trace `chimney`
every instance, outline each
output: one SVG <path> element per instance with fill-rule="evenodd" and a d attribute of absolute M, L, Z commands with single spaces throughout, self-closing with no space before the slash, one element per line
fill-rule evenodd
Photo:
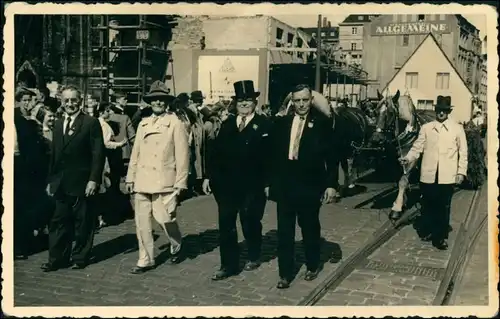
<path fill-rule="evenodd" d="M 326 27 L 327 25 L 327 19 L 325 16 L 323 19 L 323 27 Z"/>
<path fill-rule="evenodd" d="M 332 22 L 328 21 L 328 28 L 331 28 L 331 23 Z"/>

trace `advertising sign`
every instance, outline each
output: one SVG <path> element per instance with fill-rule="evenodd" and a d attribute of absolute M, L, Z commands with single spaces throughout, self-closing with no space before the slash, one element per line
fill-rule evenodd
<path fill-rule="evenodd" d="M 379 24 L 373 24 L 371 27 L 371 35 L 374 36 L 400 35 L 421 34 L 425 34 L 432 33 L 441 34 L 450 33 L 451 31 L 450 25 L 448 23 L 438 22 L 435 23 L 431 22 L 410 22 L 408 23 L 401 23 Z"/>
<path fill-rule="evenodd" d="M 199 56 L 198 67 L 198 89 L 202 91 L 205 96 L 214 98 L 219 97 L 230 97 L 234 95 L 234 90 L 233 83 L 242 80 L 253 80 L 255 91 L 259 91 L 259 84 L 258 80 L 259 72 L 259 56 L 207 56 Z"/>

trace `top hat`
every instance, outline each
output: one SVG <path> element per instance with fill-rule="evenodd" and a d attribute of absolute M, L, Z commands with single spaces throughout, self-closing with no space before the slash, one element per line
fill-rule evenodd
<path fill-rule="evenodd" d="M 168 103 L 173 101 L 176 98 L 174 96 L 169 94 L 169 91 L 164 83 L 160 81 L 155 81 L 151 86 L 148 94 L 144 95 L 143 99 L 146 103 L 150 104 L 152 101 L 156 100 L 160 100 L 164 101 Z"/>
<path fill-rule="evenodd" d="M 190 96 L 191 100 L 196 101 L 202 100 L 204 99 L 203 95 L 201 91 L 197 90 L 198 91 L 193 91 Z"/>
<path fill-rule="evenodd" d="M 254 88 L 254 84 L 252 80 L 244 80 L 242 81 L 238 81 L 233 84 L 235 92 L 235 96 L 232 97 L 236 99 L 255 98 L 259 96 L 260 96 L 260 92 L 255 92 Z"/>
<path fill-rule="evenodd" d="M 449 96 L 443 96 L 439 95 L 437 98 L 436 104 L 435 107 L 436 109 L 445 110 L 451 111 L 452 108 L 451 103 L 451 97 Z"/>

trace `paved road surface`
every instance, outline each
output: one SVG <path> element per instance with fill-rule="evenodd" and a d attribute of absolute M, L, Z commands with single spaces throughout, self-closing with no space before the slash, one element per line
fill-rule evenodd
<path fill-rule="evenodd" d="M 94 250 L 97 262 L 82 270 L 67 269 L 45 274 L 38 268 L 47 259 L 47 251 L 32 256 L 27 260 L 15 261 L 14 290 L 15 306 L 56 306 L 87 305 L 102 306 L 119 305 L 138 306 L 155 305 L 159 306 L 216 305 L 295 305 L 330 273 L 338 267 L 338 263 L 326 262 L 320 275 L 313 283 L 302 280 L 306 268 L 302 265 L 297 277 L 288 290 L 282 291 L 274 288 L 278 279 L 276 255 L 275 251 L 277 246 L 275 204 L 269 201 L 263 222 L 264 244 L 263 265 L 255 272 L 244 272 L 237 276 L 223 282 L 212 282 L 209 277 L 219 268 L 219 259 L 216 203 L 211 197 L 200 197 L 186 202 L 180 207 L 179 218 L 184 235 L 189 258 L 179 265 L 173 266 L 162 263 L 168 255 L 167 240 L 156 226 L 156 234 L 160 235 L 156 242 L 159 265 L 157 269 L 142 275 L 132 275 L 127 272 L 136 264 L 137 252 L 132 250 L 136 244 L 135 227 L 132 219 L 120 225 L 106 228 L 96 235 Z M 386 220 L 386 215 L 374 209 L 351 209 L 355 204 L 376 194 L 380 188 L 387 185 L 373 184 L 367 192 L 354 198 L 347 198 L 342 203 L 324 206 L 321 212 L 322 234 L 325 239 L 322 258 L 325 262 L 333 253 L 345 259 L 363 244 L 368 237 Z M 299 263 L 303 261 L 301 245 L 298 241 L 297 251 Z M 296 240 L 302 239 L 297 227 Z"/>
<path fill-rule="evenodd" d="M 456 289 L 456 293 L 452 301 L 453 305 L 479 306 L 488 305 L 489 301 L 488 276 L 488 262 L 489 254 L 491 251 L 488 247 L 488 227 L 486 226 L 480 234 L 473 251 L 469 262 L 466 266 L 462 280 Z M 487 214 L 487 199 L 483 199 L 479 204 L 480 212 Z"/>
<path fill-rule="evenodd" d="M 451 254 L 453 244 L 459 225 L 464 220 L 474 192 L 464 190 L 455 194 L 452 203 L 452 226 L 455 230 L 450 233 L 449 241 L 450 247 L 448 251 L 440 251 L 433 247 L 430 243 L 421 241 L 412 226 L 407 226 L 373 253 L 364 264 L 356 269 L 337 287 L 328 292 L 317 305 L 321 306 L 332 305 L 419 305 L 431 305 L 436 294 Z M 486 201 L 487 189 L 481 193 L 479 201 Z M 487 274 L 488 269 L 483 265 L 482 269 L 477 270 Z M 487 209 L 483 205 L 481 209 Z"/>

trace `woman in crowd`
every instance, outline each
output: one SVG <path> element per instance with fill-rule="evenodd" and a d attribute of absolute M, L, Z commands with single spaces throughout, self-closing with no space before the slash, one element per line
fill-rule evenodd
<path fill-rule="evenodd" d="M 111 112 L 109 103 L 105 102 L 99 104 L 97 108 L 94 112 L 98 118 L 100 123 L 103 134 L 103 138 L 104 144 L 106 149 L 111 150 L 115 149 L 120 148 L 127 143 L 127 139 L 120 141 L 114 141 L 114 133 L 111 127 L 107 122 L 110 116 Z M 110 169 L 108 160 L 106 157 L 105 168 L 103 171 L 103 179 L 99 193 L 100 194 L 97 199 L 96 202 L 100 205 L 99 210 L 100 214 L 98 216 L 98 227 L 101 228 L 106 226 L 107 224 L 104 219 L 103 212 L 107 212 L 108 205 L 111 201 L 111 198 L 108 198 L 106 191 L 110 184 L 109 173 L 110 175 Z"/>

